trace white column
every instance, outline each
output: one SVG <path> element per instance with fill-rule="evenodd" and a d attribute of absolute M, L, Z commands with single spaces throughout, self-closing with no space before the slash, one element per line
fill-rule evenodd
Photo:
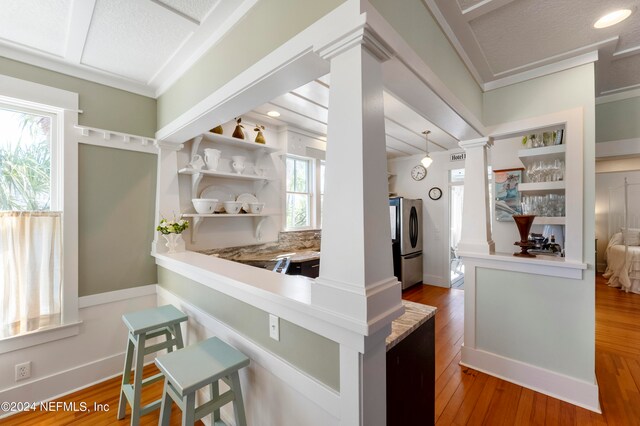
<path fill-rule="evenodd" d="M 158 156 L 157 173 L 156 204 L 156 226 L 162 218 L 171 219 L 176 215 L 176 219 L 179 219 L 180 210 L 178 178 L 177 152 L 183 148 L 182 144 L 171 143 L 158 141 L 156 145 L 159 150 Z M 163 253 L 167 251 L 164 240 L 160 236 L 160 232 L 155 232 L 154 240 L 152 243 L 152 253 Z"/>
<path fill-rule="evenodd" d="M 462 141 L 458 144 L 466 151 L 463 206 L 461 239 L 458 245 L 458 250 L 461 255 L 472 253 L 481 254 L 491 254 L 495 252 L 495 244 L 492 239 L 491 230 L 490 203 L 488 187 L 488 174 L 487 149 L 493 145 L 493 139 L 488 137 L 466 141 Z"/>
<path fill-rule="evenodd" d="M 322 258 L 319 277 L 312 288 L 312 303 L 344 318 L 344 325 L 358 334 L 350 348 L 341 347 L 341 382 L 342 417 L 344 424 L 382 425 L 386 423 L 386 356 L 385 338 L 390 332 L 391 321 L 402 313 L 400 284 L 393 275 L 389 214 L 385 130 L 384 123 L 382 71 L 381 62 L 390 58 L 390 52 L 376 35 L 364 28 L 357 34 L 350 34 L 340 41 L 322 49 L 319 54 L 331 61 L 331 70 L 325 186 L 323 213 Z"/>

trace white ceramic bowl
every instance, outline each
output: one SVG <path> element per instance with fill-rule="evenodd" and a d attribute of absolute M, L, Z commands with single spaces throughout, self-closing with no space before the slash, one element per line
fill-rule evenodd
<path fill-rule="evenodd" d="M 264 208 L 265 204 L 266 203 L 260 202 L 256 203 L 249 203 L 249 212 L 253 214 L 261 214 Z"/>
<path fill-rule="evenodd" d="M 218 204 L 218 199 L 209 199 L 201 198 L 199 199 L 192 199 L 192 202 L 197 213 L 200 214 L 213 214 Z"/>
<path fill-rule="evenodd" d="M 224 207 L 225 211 L 229 214 L 238 214 L 242 206 L 242 202 L 232 201 L 225 201 L 224 203 Z"/>

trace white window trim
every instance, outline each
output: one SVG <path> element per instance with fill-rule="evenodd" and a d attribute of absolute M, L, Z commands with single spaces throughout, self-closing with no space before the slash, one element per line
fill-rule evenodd
<path fill-rule="evenodd" d="M 314 158 L 290 154 L 287 154 L 285 158 L 285 178 L 283 179 L 284 187 L 284 204 L 283 227 L 284 231 L 298 231 L 316 229 L 316 220 L 317 216 L 316 211 L 316 197 L 317 191 L 315 190 L 316 186 L 316 162 Z M 307 195 L 309 198 L 309 212 L 310 218 L 308 226 L 298 227 L 287 227 L 287 194 Z M 308 192 L 287 191 L 286 182 L 286 172 L 287 168 L 286 161 L 289 158 L 299 160 L 308 161 Z"/>
<path fill-rule="evenodd" d="M 57 208 L 63 210 L 63 279 L 61 325 L 0 340 L 0 353 L 12 351 L 78 334 L 80 321 L 78 307 L 78 142 L 75 138 L 74 128 L 78 123 L 79 94 L 7 76 L 0 75 L 0 102 L 36 109 L 43 109 L 41 105 L 47 105 L 51 111 L 59 114 L 61 124 L 57 130 L 57 149 L 63 150 L 58 166 L 57 183 L 62 189 Z"/>

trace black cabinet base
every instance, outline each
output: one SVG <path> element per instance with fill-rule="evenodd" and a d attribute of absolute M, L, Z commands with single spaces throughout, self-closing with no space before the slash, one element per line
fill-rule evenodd
<path fill-rule="evenodd" d="M 387 366 L 387 426 L 434 425 L 435 412 L 435 317 L 432 317 L 389 351 L 386 358 Z"/>

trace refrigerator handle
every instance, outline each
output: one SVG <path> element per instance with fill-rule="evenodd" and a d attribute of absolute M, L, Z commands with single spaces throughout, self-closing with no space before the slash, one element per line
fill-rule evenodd
<path fill-rule="evenodd" d="M 417 252 L 409 255 L 404 256 L 401 258 L 408 260 L 408 259 L 412 259 L 417 257 L 422 256 L 422 252 Z"/>

